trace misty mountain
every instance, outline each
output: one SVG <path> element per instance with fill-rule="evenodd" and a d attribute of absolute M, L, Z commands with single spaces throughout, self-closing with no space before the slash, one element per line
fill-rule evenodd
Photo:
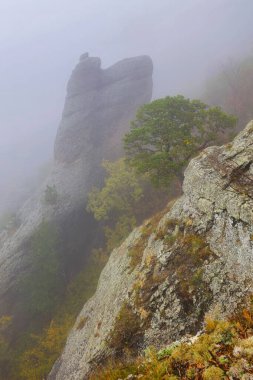
<path fill-rule="evenodd" d="M 1 87 L 0 160 L 1 184 L 0 210 L 14 203 L 24 196 L 24 188 L 28 178 L 36 173 L 38 167 L 50 158 L 57 127 L 60 121 L 64 90 L 68 75 L 81 51 L 89 51 L 91 55 L 102 56 L 104 68 L 123 57 L 144 54 L 150 55 L 154 63 L 154 98 L 181 93 L 190 96 L 199 96 L 206 78 L 230 57 L 242 55 L 252 48 L 253 33 L 251 17 L 253 5 L 251 0 L 219 0 L 213 1 L 185 0 L 180 2 L 173 0 L 148 1 L 144 0 L 120 2 L 114 0 L 100 1 L 76 0 L 74 4 L 68 0 L 52 2 L 46 1 L 33 3 L 29 1 L 12 0 L 0 3 L 1 24 L 1 51 L 3 58 L 0 68 Z"/>

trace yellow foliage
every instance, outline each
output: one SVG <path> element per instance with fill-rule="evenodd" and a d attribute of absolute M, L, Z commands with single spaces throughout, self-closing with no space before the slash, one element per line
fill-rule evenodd
<path fill-rule="evenodd" d="M 239 340 L 237 344 L 235 349 L 235 353 L 234 353 L 236 356 L 241 355 L 241 356 L 250 358 L 252 361 L 253 357 L 253 336 L 250 337 L 245 339 L 243 339 Z"/>
<path fill-rule="evenodd" d="M 250 309 L 246 309 L 229 321 L 220 319 L 215 311 L 216 319 L 212 320 L 210 315 L 206 318 L 205 327 L 205 332 L 192 342 L 179 343 L 175 345 L 171 345 L 158 352 L 153 348 L 147 349 L 144 356 L 138 358 L 134 358 L 124 361 L 124 357 L 120 359 L 120 363 L 110 363 L 110 366 L 106 366 L 95 373 L 90 380 L 117 380 L 121 378 L 126 378 L 130 374 L 143 380 L 218 380 L 224 380 L 230 378 L 233 373 L 236 379 L 242 378 L 243 375 L 252 375 L 253 357 L 253 330 L 249 326 L 249 322 L 253 309 L 253 304 Z M 127 326 L 130 322 L 127 313 L 124 313 L 124 321 Z M 249 337 L 243 338 L 245 334 Z M 240 326 L 238 330 L 238 322 Z"/>
<path fill-rule="evenodd" d="M 149 315 L 149 313 L 146 309 L 142 308 L 141 308 L 137 311 L 139 311 L 140 317 L 142 320 L 148 319 L 147 318 Z"/>
<path fill-rule="evenodd" d="M 73 323 L 73 319 L 66 317 L 63 323 L 59 324 L 52 321 L 48 329 L 45 329 L 43 336 L 38 336 L 34 335 L 33 338 L 36 343 L 34 347 L 25 351 L 21 357 L 20 364 L 20 378 L 28 380 L 40 380 L 44 378 L 49 372 L 63 347 L 67 335 L 69 330 Z"/>
<path fill-rule="evenodd" d="M 100 249 L 93 252 L 92 258 L 84 270 L 77 275 L 69 285 L 65 297 L 65 301 L 62 306 L 57 309 L 53 321 L 38 335 L 33 334 L 25 350 L 18 358 L 19 364 L 17 380 L 41 380 L 49 373 L 55 361 L 59 356 L 63 348 L 70 329 L 73 325 L 77 315 L 84 302 L 90 298 L 95 291 L 99 274 L 108 257 Z M 82 318 L 77 325 L 78 330 L 83 328 L 86 322 L 86 318 Z"/>
<path fill-rule="evenodd" d="M 203 380 L 220 380 L 224 379 L 224 373 L 222 369 L 218 367 L 214 366 L 212 366 L 204 370 L 203 375 Z"/>
<path fill-rule="evenodd" d="M 242 313 L 244 318 L 247 322 L 248 324 L 253 326 L 253 317 L 252 312 L 246 309 L 245 310 L 244 308 Z"/>

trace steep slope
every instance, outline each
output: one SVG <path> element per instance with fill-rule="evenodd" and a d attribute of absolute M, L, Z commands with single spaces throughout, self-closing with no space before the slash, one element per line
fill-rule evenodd
<path fill-rule="evenodd" d="M 136 353 L 151 345 L 160 348 L 189 333 L 194 335 L 201 329 L 205 312 L 219 308 L 221 315 L 227 315 L 235 311 L 237 307 L 253 289 L 252 271 L 253 267 L 253 195 L 252 191 L 253 177 L 253 121 L 232 142 L 224 146 L 207 148 L 197 157 L 192 160 L 186 170 L 182 197 L 169 205 L 162 215 L 158 215 L 133 231 L 121 246 L 113 251 L 109 260 L 101 275 L 96 293 L 84 306 L 69 337 L 62 355 L 56 363 L 49 377 L 50 380 L 79 380 L 88 378 L 91 371 L 111 357 L 120 357 L 126 353 Z"/>
<path fill-rule="evenodd" d="M 66 271 L 73 272 L 78 264 L 76 257 L 81 255 L 85 257 L 89 253 L 92 242 L 99 234 L 94 220 L 84 211 L 87 194 L 91 187 L 100 183 L 103 179 L 103 173 L 100 166 L 102 160 L 118 157 L 121 153 L 121 138 L 129 128 L 130 120 L 134 118 L 137 108 L 151 99 L 152 91 L 152 63 L 150 58 L 146 56 L 126 59 L 106 69 L 101 69 L 101 62 L 99 58 L 93 58 L 84 53 L 72 74 L 67 87 L 67 94 L 62 119 L 58 131 L 55 144 L 55 158 L 53 168 L 51 173 L 37 194 L 24 205 L 17 215 L 17 222 L 13 231 L 0 237 L 0 306 L 1 314 L 9 314 L 18 320 L 18 315 L 22 306 L 19 289 L 20 285 L 25 277 L 33 271 L 31 240 L 41 223 L 46 221 L 56 225 L 60 235 L 62 259 L 67 253 L 71 259 L 67 260 Z M 68 241 L 74 242 L 70 247 Z"/>

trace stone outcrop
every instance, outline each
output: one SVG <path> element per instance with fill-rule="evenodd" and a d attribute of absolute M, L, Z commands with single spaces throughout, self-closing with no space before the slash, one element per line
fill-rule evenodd
<path fill-rule="evenodd" d="M 51 221 L 57 224 L 64 240 L 65 231 L 72 229 L 74 233 L 80 230 L 79 243 L 84 255 L 86 254 L 84 247 L 88 250 L 91 243 L 92 237 L 96 236 L 96 226 L 90 215 L 85 215 L 85 203 L 88 191 L 94 186 L 100 184 L 103 179 L 103 174 L 100 164 L 103 159 L 115 159 L 122 154 L 121 138 L 130 127 L 130 122 L 134 117 L 139 106 L 150 101 L 152 93 L 152 63 L 150 58 L 146 56 L 137 57 L 123 60 L 106 69 L 102 69 L 100 59 L 90 57 L 85 53 L 71 75 L 67 88 L 67 94 L 61 122 L 57 134 L 55 145 L 55 158 L 52 171 L 38 192 L 24 204 L 17 217 L 17 223 L 11 233 L 1 237 L 0 256 L 0 312 L 15 315 L 16 310 L 13 306 L 17 300 L 17 286 L 21 278 L 32 270 L 30 263 L 28 246 L 32 236 L 42 221 Z M 46 201 L 45 196 L 48 186 L 50 190 L 57 194 L 57 201 Z"/>
<path fill-rule="evenodd" d="M 90 372 L 109 357 L 120 356 L 124 348 L 129 349 L 128 343 L 132 342 L 131 350 L 140 351 L 147 346 L 161 347 L 188 334 L 194 334 L 201 329 L 205 313 L 219 309 L 220 314 L 227 315 L 235 311 L 237 307 L 253 289 L 253 130 L 253 121 L 232 142 L 221 147 L 211 147 L 206 149 L 197 157 L 192 160 L 186 170 L 182 197 L 168 205 L 164 213 L 155 217 L 133 231 L 123 244 L 112 252 L 111 256 L 101 275 L 96 293 L 84 306 L 70 334 L 62 355 L 55 364 L 49 376 L 49 380 L 79 380 L 88 378 Z M 133 315 L 133 323 L 128 321 L 129 315 Z M 124 313 L 126 313 L 126 321 L 124 325 Z"/>

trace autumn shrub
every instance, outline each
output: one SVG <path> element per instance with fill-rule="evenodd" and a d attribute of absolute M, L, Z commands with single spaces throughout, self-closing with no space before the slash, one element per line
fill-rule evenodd
<path fill-rule="evenodd" d="M 227 320 L 222 319 L 221 317 L 212 319 L 210 315 L 206 317 L 204 331 L 197 339 L 182 342 L 178 342 L 167 347 L 157 352 L 154 348 L 147 349 L 141 357 L 133 358 L 126 363 L 122 357 L 119 361 L 110 362 L 110 367 L 98 368 L 98 372 L 92 375 L 91 379 L 107 380 L 108 379 L 113 380 L 124 379 L 131 373 L 134 379 L 151 380 L 169 380 L 173 379 L 184 380 L 224 380 L 229 378 L 237 380 L 244 378 L 251 378 L 253 374 L 253 338 L 252 319 L 253 307 L 250 305 L 249 307 L 241 310 Z"/>
<path fill-rule="evenodd" d="M 145 223 L 141 229 L 141 234 L 139 238 L 135 244 L 129 249 L 128 254 L 130 258 L 130 267 L 132 271 L 136 266 L 140 264 L 142 259 L 144 250 L 147 245 L 148 240 L 153 233 L 157 234 L 157 226 L 164 214 L 168 212 L 173 202 L 171 202 L 171 204 L 167 206 L 164 210 L 157 213 Z"/>
<path fill-rule="evenodd" d="M 116 247 L 120 245 L 133 229 L 142 222 L 146 218 L 155 213 L 166 205 L 169 192 L 174 194 L 173 190 L 158 190 L 153 188 L 147 180 L 146 176 L 141 175 L 137 175 L 134 169 L 128 166 L 124 158 L 122 158 L 114 162 L 105 161 L 101 164 L 106 173 L 104 184 L 101 189 L 93 188 L 88 196 L 87 210 L 93 214 L 96 220 L 103 224 L 107 251 L 110 252 Z"/>
<path fill-rule="evenodd" d="M 50 371 L 55 361 L 59 356 L 64 346 L 70 330 L 74 324 L 77 316 L 84 304 L 93 294 L 96 288 L 99 275 L 108 257 L 102 251 L 94 251 L 84 269 L 73 278 L 66 288 L 62 303 L 58 304 L 53 313 L 53 317 L 49 322 L 45 324 L 43 329 L 37 329 L 34 333 L 32 330 L 26 334 L 27 338 L 21 337 L 20 346 L 15 354 L 16 360 L 15 366 L 12 364 L 15 370 L 15 377 L 13 374 L 13 380 L 39 380 L 45 378 Z M 82 318 L 77 325 L 78 330 L 83 328 L 86 322 L 86 318 Z"/>
<path fill-rule="evenodd" d="M 224 373 L 222 369 L 216 366 L 212 366 L 204 370 L 203 375 L 203 380 L 223 380 L 224 378 Z"/>
<path fill-rule="evenodd" d="M 33 335 L 32 338 L 34 342 L 34 345 L 23 353 L 20 358 L 20 364 L 19 371 L 20 379 L 31 380 L 36 380 L 45 378 L 50 371 L 54 363 L 58 357 L 64 345 L 69 330 L 73 323 L 73 318 L 66 316 L 61 323 L 57 323 L 52 321 L 47 329 L 45 329 L 41 335 Z"/>
<path fill-rule="evenodd" d="M 176 236 L 170 235 L 165 236 L 164 239 L 165 244 L 170 247 L 175 243 L 177 243 L 173 249 L 175 253 L 173 264 L 174 271 L 178 279 L 177 290 L 178 294 L 187 310 L 191 306 L 192 298 L 197 292 L 201 292 L 203 299 L 203 295 L 207 298 L 209 297 L 210 293 L 206 284 L 203 280 L 203 275 L 204 271 L 203 266 L 205 262 L 214 259 L 214 255 L 206 241 L 204 236 L 192 233 L 186 229 L 183 233 L 179 230 Z"/>
<path fill-rule="evenodd" d="M 139 263 L 140 265 L 143 256 L 143 252 L 146 246 L 147 241 L 148 237 L 144 235 L 141 235 L 137 242 L 134 245 L 134 246 L 129 249 L 128 254 L 130 258 L 130 267 L 132 271 Z"/>
<path fill-rule="evenodd" d="M 117 356 L 121 356 L 124 352 L 137 351 L 139 342 L 142 337 L 141 323 L 140 318 L 134 311 L 131 305 L 125 302 L 122 306 L 117 317 L 114 325 L 109 337 L 108 342 L 108 346 L 112 348 L 116 353 Z"/>

